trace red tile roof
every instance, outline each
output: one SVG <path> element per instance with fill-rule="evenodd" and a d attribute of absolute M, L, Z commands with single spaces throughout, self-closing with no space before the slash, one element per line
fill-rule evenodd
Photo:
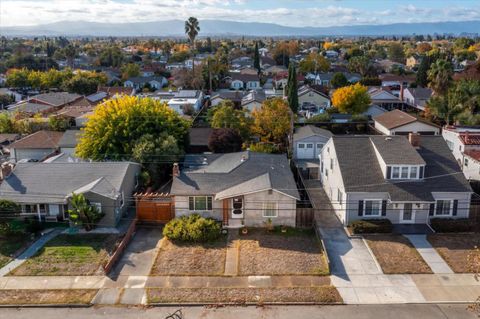
<path fill-rule="evenodd" d="M 461 133 L 460 132 L 459 137 L 464 145 L 480 145 L 480 134 L 475 134 L 467 132 L 463 133 Z"/>
<path fill-rule="evenodd" d="M 480 150 L 468 150 L 464 152 L 465 155 L 470 157 L 478 161 L 480 161 Z"/>

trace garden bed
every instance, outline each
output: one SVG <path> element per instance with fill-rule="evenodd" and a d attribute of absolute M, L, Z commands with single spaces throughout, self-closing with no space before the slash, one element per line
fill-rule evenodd
<path fill-rule="evenodd" d="M 278 229 L 272 232 L 268 232 L 264 229 L 249 229 L 249 234 L 240 236 L 237 243 L 239 251 L 239 260 L 238 275 L 328 275 L 329 271 L 326 257 L 316 236 L 313 230 L 303 230 L 288 228 L 287 232 L 283 233 Z"/>
<path fill-rule="evenodd" d="M 59 275 L 79 275 L 83 276 L 92 275 L 104 275 L 103 266 L 108 260 L 115 248 L 118 240 L 118 235 L 108 234 L 76 234 L 72 235 L 62 234 L 51 240 L 31 258 L 10 273 L 10 275 L 22 276 Z"/>
<path fill-rule="evenodd" d="M 408 239 L 401 235 L 386 234 L 384 235 L 366 235 L 364 236 L 371 250 L 375 256 L 382 269 L 385 274 L 430 274 L 433 272 Z"/>
<path fill-rule="evenodd" d="M 20 235 L 11 235 L 7 237 L 0 237 L 0 268 L 4 266 L 12 260 L 14 256 L 18 254 L 30 244 L 32 240 L 31 236 L 27 234 L 22 234 Z"/>
<path fill-rule="evenodd" d="M 205 276 L 224 275 L 226 252 L 226 239 L 222 236 L 219 240 L 209 243 L 190 243 L 176 242 L 163 238 L 160 249 L 152 268 L 151 275 L 159 275 L 196 276 Z"/>
<path fill-rule="evenodd" d="M 40 290 L 25 290 L 14 289 L 10 290 L 0 290 L 0 304 L 5 305 L 21 305 L 60 304 L 64 305 L 66 304 L 71 305 L 90 304 L 97 292 L 97 290 L 91 289 L 76 289 L 54 290 L 50 289 Z"/>
<path fill-rule="evenodd" d="M 476 233 L 472 233 L 470 234 L 430 234 L 427 238 L 430 243 L 437 251 L 455 273 L 478 273 L 480 270 L 480 266 L 479 251 L 474 248 L 480 247 L 480 234 Z"/>
<path fill-rule="evenodd" d="M 261 304 L 264 303 L 329 303 L 341 303 L 342 299 L 336 289 L 331 286 L 321 286 L 319 287 L 304 287 L 282 288 L 162 288 L 148 289 L 147 292 L 148 303 L 152 304 L 159 303 L 232 303 L 236 304 L 253 303 Z"/>

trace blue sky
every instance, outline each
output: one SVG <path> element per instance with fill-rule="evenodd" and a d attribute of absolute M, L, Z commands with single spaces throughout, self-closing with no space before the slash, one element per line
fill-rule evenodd
<path fill-rule="evenodd" d="M 338 25 L 383 24 L 399 22 L 423 22 L 480 20 L 480 0 L 377 0 L 264 0 L 260 1 L 256 0 L 0 0 L 0 26 L 33 25 L 68 20 L 80 20 L 102 22 L 137 22 L 176 19 L 184 19 L 191 15 L 203 19 L 216 19 L 253 22 L 268 22 L 291 26 L 327 26 Z"/>

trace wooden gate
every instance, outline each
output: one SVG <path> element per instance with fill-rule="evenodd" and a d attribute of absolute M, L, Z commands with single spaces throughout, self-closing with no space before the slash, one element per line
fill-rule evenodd
<path fill-rule="evenodd" d="M 172 198 L 168 194 L 160 193 L 138 193 L 134 195 L 136 199 L 136 207 L 137 219 L 141 222 L 166 223 L 174 218 L 174 210 Z"/>

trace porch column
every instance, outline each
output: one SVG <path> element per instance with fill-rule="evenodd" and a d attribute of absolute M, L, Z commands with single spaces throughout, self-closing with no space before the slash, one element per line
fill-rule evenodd
<path fill-rule="evenodd" d="M 41 223 L 41 217 L 40 208 L 40 204 L 35 205 L 37 206 L 37 209 L 38 219 Z"/>
<path fill-rule="evenodd" d="M 229 224 L 228 219 L 229 221 L 229 200 L 227 199 L 223 199 L 223 225 L 227 226 Z"/>

